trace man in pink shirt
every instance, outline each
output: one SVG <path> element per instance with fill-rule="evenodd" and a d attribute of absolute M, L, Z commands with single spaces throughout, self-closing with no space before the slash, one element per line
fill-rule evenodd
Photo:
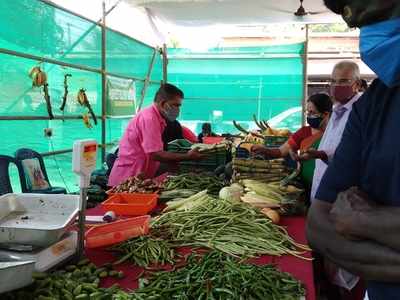
<path fill-rule="evenodd" d="M 164 151 L 162 135 L 166 126 L 166 120 L 173 121 L 178 117 L 184 96 L 183 92 L 176 87 L 170 84 L 163 84 L 156 93 L 153 105 L 142 110 L 131 120 L 120 142 L 118 158 L 115 162 L 110 174 L 108 184 L 110 186 L 114 186 L 119 184 L 131 176 L 135 176 L 139 174 L 144 174 L 146 178 L 151 178 L 155 177 L 161 162 L 170 163 L 188 160 L 198 160 L 202 158 L 201 154 L 194 150 L 184 154 L 172 153 Z"/>

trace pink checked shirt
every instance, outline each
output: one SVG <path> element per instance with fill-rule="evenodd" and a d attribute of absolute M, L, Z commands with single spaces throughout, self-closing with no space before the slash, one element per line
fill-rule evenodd
<path fill-rule="evenodd" d="M 159 167 L 159 162 L 155 161 L 150 158 L 150 154 L 163 150 L 162 134 L 166 126 L 166 122 L 155 105 L 153 105 L 142 110 L 130 121 L 124 134 L 120 142 L 119 149 L 119 153 L 111 172 L 108 183 L 109 186 L 114 186 L 119 184 L 131 176 L 135 176 L 142 173 L 149 178 L 153 178 Z"/>

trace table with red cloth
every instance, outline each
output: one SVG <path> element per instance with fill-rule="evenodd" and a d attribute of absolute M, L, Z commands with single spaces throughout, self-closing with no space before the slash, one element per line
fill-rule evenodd
<path fill-rule="evenodd" d="M 251 261 L 258 265 L 274 264 L 282 271 L 289 273 L 302 282 L 303 282 L 306 288 L 306 300 L 316 300 L 314 282 L 312 261 L 304 260 L 293 256 L 287 255 L 279 257 L 264 255 Z M 106 278 L 102 283 L 102 287 L 108 287 L 116 283 L 126 290 L 136 289 L 138 286 L 138 279 L 142 274 L 144 269 L 129 263 L 124 263 L 117 267 L 118 270 L 122 270 L 125 274 L 125 278 L 118 280 L 111 278 Z M 306 243 L 305 230 L 305 217 L 283 217 L 280 224 L 286 228 L 290 236 L 298 243 Z M 100 265 L 111 262 L 116 261 L 117 257 L 113 253 L 102 248 L 97 248 L 95 249 L 86 249 L 85 254 L 91 261 L 97 265 Z M 106 212 L 100 207 L 87 210 L 87 215 L 93 216 L 102 215 Z M 311 258 L 311 253 L 309 252 L 304 255 L 309 258 Z"/>

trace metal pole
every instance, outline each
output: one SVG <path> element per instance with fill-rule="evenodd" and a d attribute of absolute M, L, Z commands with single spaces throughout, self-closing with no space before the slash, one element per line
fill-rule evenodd
<path fill-rule="evenodd" d="M 149 84 L 152 71 L 155 60 L 156 55 L 158 51 L 156 50 L 158 49 L 154 49 L 153 54 L 149 67 L 145 81 L 141 93 L 141 98 L 138 106 L 136 110 L 136 112 L 140 111 L 141 108 L 143 104 L 147 89 Z"/>
<path fill-rule="evenodd" d="M 51 63 L 51 64 L 63 66 L 90 72 L 99 73 L 103 73 L 102 69 L 98 69 L 85 66 L 81 65 L 73 64 L 41 56 L 33 55 L 16 51 L 3 48 L 0 48 L 0 53 L 15 56 L 29 59 L 42 62 Z M 108 75 L 120 78 L 127 79 L 144 82 L 146 80 L 144 79 L 132 76 L 121 75 L 116 73 L 108 72 L 105 71 L 106 75 Z M 152 83 L 161 83 L 158 81 L 149 81 Z M 27 91 L 31 90 L 30 87 Z"/>
<path fill-rule="evenodd" d="M 40 120 L 49 120 L 51 119 L 47 116 L 0 116 L 0 121 L 21 121 Z M 83 117 L 74 115 L 75 116 L 54 116 L 54 119 L 52 120 L 76 120 L 83 119 Z M 101 117 L 97 116 L 95 116 L 99 118 Z"/>
<path fill-rule="evenodd" d="M 25 58 L 42 62 L 51 63 L 51 64 L 60 65 L 65 67 L 69 67 L 82 70 L 92 72 L 99 73 L 102 71 L 99 69 L 93 68 L 85 66 L 64 62 L 53 59 L 40 56 L 33 55 L 16 51 L 10 50 L 4 48 L 0 48 L 0 53 L 6 54 L 19 57 Z"/>
<path fill-rule="evenodd" d="M 106 76 L 105 69 L 106 65 L 105 54 L 105 42 L 106 35 L 105 18 L 106 14 L 105 5 L 105 1 L 103 0 L 102 5 L 103 12 L 102 27 L 101 26 L 102 34 L 102 55 L 101 59 L 102 73 L 101 72 L 102 78 L 102 123 L 102 142 L 101 146 L 102 150 L 102 164 L 105 160 L 105 136 L 106 138 L 105 129 L 105 125 L 106 117 L 105 119 L 106 107 L 105 108 L 106 100 Z M 78 257 L 81 258 L 84 253 L 84 246 L 85 224 L 86 217 L 85 212 L 86 212 L 87 196 L 87 188 L 81 187 L 80 192 L 81 205 L 79 213 L 79 221 L 78 244 Z"/>
<path fill-rule="evenodd" d="M 78 245 L 78 249 L 77 254 L 78 258 L 82 258 L 84 254 L 84 244 L 85 238 L 84 240 L 85 234 L 85 216 L 87 200 L 87 188 L 80 188 L 80 193 L 81 205 L 79 213 L 79 218 Z"/>
<path fill-rule="evenodd" d="M 40 153 L 40 154 L 42 157 L 53 156 L 61 154 L 69 153 L 73 152 L 73 149 L 63 149 L 65 150 L 60 150 L 48 152 Z M 116 145 L 113 143 L 108 143 L 105 145 L 110 146 Z M 102 147 L 100 144 L 99 147 Z"/>
<path fill-rule="evenodd" d="M 136 115 L 113 115 L 111 116 L 107 116 L 107 119 L 130 119 Z"/>
<path fill-rule="evenodd" d="M 106 151 L 105 147 L 106 141 L 106 116 L 107 112 L 106 108 L 107 102 L 107 89 L 106 82 L 107 78 L 106 71 L 106 12 L 105 1 L 103 0 L 102 5 L 103 11 L 102 28 L 101 26 L 102 32 L 102 54 L 101 58 L 102 78 L 102 103 L 101 136 L 101 144 L 102 146 L 101 151 L 102 163 L 105 163 Z"/>
<path fill-rule="evenodd" d="M 163 44 L 162 54 L 163 60 L 163 83 L 167 83 L 168 77 L 167 69 L 168 63 L 167 49 L 167 45 L 165 44 Z"/>
<path fill-rule="evenodd" d="M 303 62 L 303 89 L 302 110 L 302 125 L 304 126 L 306 123 L 305 115 L 306 109 L 306 103 L 308 95 L 308 68 L 308 53 L 309 33 L 309 24 L 306 24 L 305 30 L 305 38 Z"/>
<path fill-rule="evenodd" d="M 259 85 L 258 102 L 258 107 L 257 116 L 258 120 L 259 120 L 263 119 L 261 117 L 261 105 L 262 91 L 262 87 L 263 81 L 261 75 L 259 81 Z"/>
<path fill-rule="evenodd" d="M 63 154 L 70 153 L 74 150 L 70 149 L 66 149 L 64 150 L 60 150 L 49 152 L 41 153 L 41 156 L 44 157 L 53 156 Z"/>
<path fill-rule="evenodd" d="M 140 81 L 144 82 L 146 80 L 144 79 L 143 79 L 135 77 L 123 75 L 118 75 L 120 74 L 110 72 L 106 72 L 106 76 L 107 75 L 120 78 L 125 79 L 131 80 Z"/>
<path fill-rule="evenodd" d="M 233 60 L 237 60 L 238 58 L 243 59 L 261 60 L 265 60 L 267 58 L 297 58 L 300 56 L 297 54 L 267 54 L 263 56 L 255 55 L 245 55 L 237 56 L 229 54 L 230 55 L 224 55 L 223 58 L 226 59 Z M 216 55 L 190 55 L 186 55 L 182 54 L 184 55 L 171 55 L 170 57 L 175 60 L 185 60 L 189 58 L 195 60 L 208 60 L 214 58 L 218 58 L 218 56 Z"/>

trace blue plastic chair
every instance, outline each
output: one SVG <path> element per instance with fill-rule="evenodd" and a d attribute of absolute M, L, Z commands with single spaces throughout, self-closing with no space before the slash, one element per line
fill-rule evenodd
<path fill-rule="evenodd" d="M 49 180 L 46 170 L 43 158 L 39 153 L 33 150 L 27 148 L 23 148 L 16 151 L 15 157 L 17 164 L 22 171 L 22 177 L 21 184 L 22 192 L 27 193 L 31 193 L 54 194 L 66 194 L 67 192 L 65 188 L 61 187 L 52 187 Z M 26 175 L 23 166 L 22 161 L 27 159 L 38 159 L 40 166 L 42 172 L 45 179 L 48 183 L 50 187 L 48 189 L 34 190 L 28 187 L 26 183 Z"/>
<path fill-rule="evenodd" d="M 22 171 L 13 157 L 5 155 L 0 155 L 0 195 L 1 195 L 9 193 L 13 193 L 13 191 L 10 178 L 9 167 L 11 164 L 15 164 L 17 166 L 20 180 L 21 183 L 22 181 Z"/>

